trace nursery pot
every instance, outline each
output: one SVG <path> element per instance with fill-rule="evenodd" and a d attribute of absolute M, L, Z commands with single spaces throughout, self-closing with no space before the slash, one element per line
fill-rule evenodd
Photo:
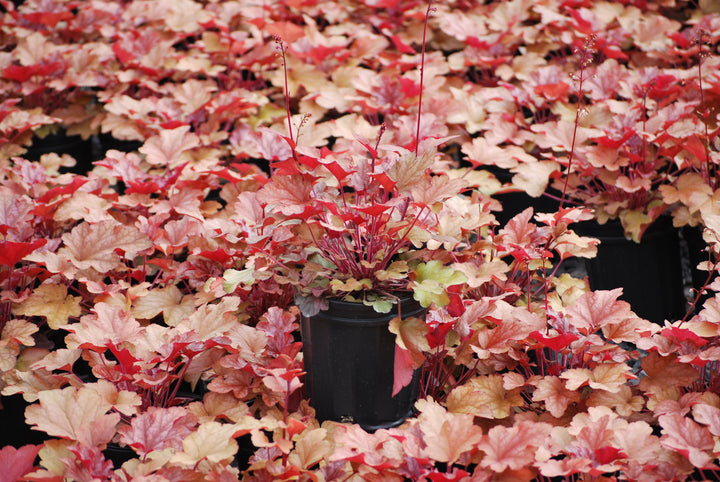
<path fill-rule="evenodd" d="M 682 264 L 678 230 L 673 225 L 670 216 L 662 216 L 647 229 L 638 243 L 626 238 L 620 220 L 611 220 L 602 225 L 594 221 L 588 221 L 577 224 L 575 230 L 580 235 L 594 237 L 600 239 L 597 257 L 584 261 L 591 290 L 610 290 L 619 287 L 623 288 L 622 299 L 630 303 L 632 309 L 637 315 L 654 323 L 663 324 L 665 319 L 676 320 L 685 316 L 686 302 L 683 292 Z"/>
<path fill-rule="evenodd" d="M 495 193 L 492 197 L 498 200 L 502 206 L 502 211 L 493 213 L 495 217 L 501 226 L 505 226 L 509 220 L 529 207 L 533 208 L 534 213 L 551 213 L 557 211 L 560 202 L 544 194 L 538 197 L 533 197 L 522 190 L 499 193 Z M 505 184 L 511 183 L 514 174 L 507 169 L 500 168 L 496 166 L 483 166 L 483 168 L 493 174 L 497 180 Z M 559 196 L 560 193 L 549 187 L 545 192 Z"/>
<path fill-rule="evenodd" d="M 306 392 L 319 420 L 331 420 L 341 422 L 357 423 L 367 431 L 397 426 L 410 416 L 419 391 L 419 369 L 410 383 L 393 398 L 392 393 L 394 377 L 395 335 L 389 331 L 389 321 L 397 316 L 397 305 L 388 314 L 376 313 L 372 307 L 359 303 L 330 299 L 328 309 L 310 317 L 303 317 L 301 327 L 306 375 Z M 402 318 L 415 317 L 424 318 L 427 310 L 408 295 L 399 301 Z"/>
<path fill-rule="evenodd" d="M 28 149 L 24 157 L 29 160 L 34 161 L 38 161 L 43 154 L 55 153 L 61 156 L 67 154 L 73 157 L 76 161 L 76 165 L 66 170 L 73 173 L 84 175 L 92 169 L 92 163 L 95 159 L 93 148 L 93 144 L 91 139 L 84 139 L 78 135 L 68 135 L 61 131 L 41 138 L 37 137 L 33 138 L 32 144 Z"/>

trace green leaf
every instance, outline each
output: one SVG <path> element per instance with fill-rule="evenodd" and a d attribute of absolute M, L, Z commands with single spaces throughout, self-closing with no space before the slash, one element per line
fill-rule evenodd
<path fill-rule="evenodd" d="M 414 281 L 411 285 L 414 293 L 413 296 L 424 307 L 428 307 L 433 303 L 439 307 L 446 306 L 450 301 L 446 291 L 447 287 L 467 282 L 467 277 L 461 272 L 449 267 L 445 267 L 442 263 L 436 260 L 433 260 L 426 263 L 422 263 L 416 267 Z"/>
<path fill-rule="evenodd" d="M 419 264 L 415 270 L 415 283 L 422 283 L 427 280 L 431 280 L 436 282 L 440 285 L 444 287 L 461 284 L 467 282 L 467 277 L 461 272 L 449 267 L 445 267 L 440 261 L 434 260 Z"/>
<path fill-rule="evenodd" d="M 374 310 L 378 313 L 389 313 L 392 309 L 394 305 L 393 301 L 389 299 L 376 298 L 378 299 L 367 299 L 363 300 L 363 304 L 368 306 L 372 306 Z"/>
<path fill-rule="evenodd" d="M 439 307 L 446 306 L 449 302 L 449 298 L 444 287 L 434 280 L 426 280 L 421 283 L 413 285 L 413 296 L 425 309 L 434 303 Z"/>
<path fill-rule="evenodd" d="M 223 274 L 223 290 L 228 293 L 233 293 L 239 284 L 242 284 L 246 286 L 252 285 L 255 281 L 253 269 L 248 268 L 242 270 L 228 269 Z"/>
<path fill-rule="evenodd" d="M 359 280 L 352 278 L 344 282 L 342 280 L 334 279 L 330 282 L 330 286 L 334 293 L 340 291 L 344 292 L 350 292 L 355 291 L 368 290 L 372 289 L 372 283 L 370 279 L 366 278 Z"/>
<path fill-rule="evenodd" d="M 409 269 L 407 262 L 403 260 L 393 262 L 388 266 L 386 270 L 377 270 L 375 274 L 376 278 L 381 281 L 396 280 L 407 278 L 408 273 Z"/>

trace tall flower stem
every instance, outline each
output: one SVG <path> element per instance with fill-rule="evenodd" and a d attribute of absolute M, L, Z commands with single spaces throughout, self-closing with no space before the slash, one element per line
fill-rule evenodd
<path fill-rule="evenodd" d="M 577 80 L 578 84 L 577 94 L 578 98 L 578 106 L 577 106 L 573 132 L 564 186 L 560 200 L 560 207 L 562 208 L 565 202 L 568 184 L 574 158 L 575 147 L 580 118 L 583 108 L 583 85 L 585 78 L 585 69 L 589 66 L 593 59 L 594 50 L 596 35 L 594 34 L 587 38 L 584 45 L 579 52 L 579 75 L 571 74 L 572 80 Z"/>
<path fill-rule="evenodd" d="M 420 129 L 422 109 L 424 77 L 425 63 L 426 41 L 427 27 L 430 14 L 432 10 L 432 0 L 429 0 L 427 6 L 423 29 L 422 45 L 421 52 L 420 81 L 420 88 L 418 104 L 418 108 L 415 143 L 415 155 L 417 156 L 419 151 L 420 135 Z"/>

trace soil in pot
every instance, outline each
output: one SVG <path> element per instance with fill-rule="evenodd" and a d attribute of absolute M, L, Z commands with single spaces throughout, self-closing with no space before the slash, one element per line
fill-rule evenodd
<path fill-rule="evenodd" d="M 357 423 L 368 431 L 397 426 L 410 416 L 419 391 L 419 369 L 415 374 L 411 383 L 393 397 L 392 392 L 394 377 L 395 337 L 388 329 L 389 321 L 397 316 L 397 304 L 389 314 L 376 313 L 371 307 L 362 304 L 329 299 L 329 308 L 312 317 L 302 317 L 302 336 L 306 375 L 306 391 L 318 419 L 342 422 Z M 409 296 L 402 299 L 400 303 L 402 317 L 424 317 L 427 310 Z"/>

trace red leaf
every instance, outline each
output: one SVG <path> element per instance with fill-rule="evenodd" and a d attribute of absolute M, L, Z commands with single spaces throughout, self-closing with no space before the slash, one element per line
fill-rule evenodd
<path fill-rule="evenodd" d="M 420 91 L 420 86 L 416 82 L 411 79 L 405 78 L 404 77 L 400 79 L 400 87 L 404 97 L 409 98 L 419 95 Z"/>
<path fill-rule="evenodd" d="M 116 42 L 112 44 L 112 49 L 118 59 L 122 64 L 126 64 L 133 60 L 134 60 L 134 56 L 129 51 L 125 50 L 120 42 Z"/>
<path fill-rule="evenodd" d="M 366 214 L 372 217 L 378 217 L 389 209 L 391 208 L 391 206 L 378 203 L 369 206 L 361 207 L 355 207 L 356 210 L 364 214 Z"/>
<path fill-rule="evenodd" d="M 447 334 L 453 327 L 453 323 L 440 323 L 430 331 L 427 335 L 427 339 L 429 344 L 431 348 L 435 348 L 443 344 L 444 344 Z"/>
<path fill-rule="evenodd" d="M 691 154 L 698 160 L 705 163 L 707 158 L 706 153 L 705 147 L 702 142 L 698 137 L 694 136 L 690 136 L 683 141 L 682 147 Z"/>
<path fill-rule="evenodd" d="M 144 194 L 149 194 L 156 193 L 160 191 L 160 187 L 157 182 L 151 181 L 144 181 L 138 182 L 128 181 L 125 191 L 126 194 L 131 194 L 135 193 Z"/>
<path fill-rule="evenodd" d="M 453 467 L 453 471 L 449 473 L 437 472 L 433 472 L 429 474 L 425 476 L 433 482 L 456 482 L 462 480 L 470 474 L 470 473 L 456 467 Z"/>
<path fill-rule="evenodd" d="M 620 449 L 610 446 L 606 446 L 595 449 L 595 460 L 601 464 L 609 464 L 618 459 L 627 458 L 627 455 L 623 453 Z"/>
<path fill-rule="evenodd" d="M 465 307 L 462 300 L 462 296 L 459 294 L 450 292 L 448 293 L 450 302 L 446 307 L 449 314 L 454 317 L 458 317 L 462 315 L 465 311 Z"/>
<path fill-rule="evenodd" d="M 345 171 L 337 162 L 334 161 L 329 163 L 322 163 L 322 165 L 330 171 L 337 180 L 341 182 L 348 176 L 349 172 Z"/>
<path fill-rule="evenodd" d="M 29 22 L 42 25 L 53 28 L 61 21 L 70 19 L 74 16 L 69 12 L 65 11 L 63 12 L 36 12 L 24 13 L 22 16 Z"/>
<path fill-rule="evenodd" d="M 8 79 L 15 80 L 19 82 L 25 82 L 35 76 L 46 77 L 52 73 L 63 70 L 63 66 L 62 62 L 58 61 L 46 64 L 36 64 L 28 66 L 10 65 L 3 70 L 3 76 Z"/>
<path fill-rule="evenodd" d="M 61 186 L 53 188 L 47 191 L 44 195 L 37 199 L 37 203 L 46 203 L 52 200 L 56 197 L 66 194 L 71 194 L 75 192 L 83 185 L 88 181 L 88 178 L 79 177 L 74 177 L 72 183 L 66 186 Z"/>
<path fill-rule="evenodd" d="M 47 239 L 37 239 L 30 242 L 20 242 L 4 241 L 0 242 L 0 265 L 13 267 L 26 256 L 47 243 Z"/>
<path fill-rule="evenodd" d="M 276 175 L 284 176 L 297 174 L 301 174 L 301 171 L 299 170 L 299 166 L 295 159 L 289 158 L 290 159 L 278 160 L 272 160 L 270 164 L 273 170 L 273 174 Z"/>
<path fill-rule="evenodd" d="M 392 191 L 396 186 L 396 182 L 391 179 L 385 172 L 381 173 L 371 174 L 371 177 L 377 181 L 384 189 L 388 191 Z"/>
<path fill-rule="evenodd" d="M 406 386 L 411 382 L 414 371 L 414 363 L 410 351 L 402 348 L 396 344 L 395 348 L 394 369 L 394 380 L 392 396 L 396 395 Z"/>
<path fill-rule="evenodd" d="M 552 84 L 544 84 L 535 86 L 533 90 L 535 94 L 543 96 L 549 99 L 559 99 L 563 98 L 568 94 L 570 87 L 569 85 L 563 82 Z"/>
<path fill-rule="evenodd" d="M 199 256 L 216 261 L 223 264 L 227 263 L 230 259 L 234 258 L 232 254 L 226 252 L 222 247 L 214 251 L 203 251 L 197 254 Z"/>
<path fill-rule="evenodd" d="M 634 131 L 630 130 L 624 134 L 622 138 L 616 140 L 608 136 L 599 137 L 594 139 L 600 145 L 614 149 L 618 149 L 622 145 L 629 139 L 636 134 Z"/>
<path fill-rule="evenodd" d="M 171 130 L 180 127 L 189 125 L 188 124 L 188 123 L 178 120 L 169 120 L 171 121 L 164 122 L 159 124 L 160 128 L 167 129 Z"/>
<path fill-rule="evenodd" d="M 18 480 L 33 469 L 34 461 L 42 445 L 26 445 L 19 448 L 9 446 L 3 447 L 0 451 L 0 482 L 14 482 Z"/>
<path fill-rule="evenodd" d="M 675 41 L 678 46 L 683 49 L 686 49 L 690 47 L 692 43 L 691 40 L 680 32 L 668 33 L 668 37 L 674 41 Z"/>
<path fill-rule="evenodd" d="M 398 35 L 391 35 L 390 38 L 393 43 L 399 52 L 406 54 L 414 54 L 417 52 L 413 48 L 402 41 Z"/>
<path fill-rule="evenodd" d="M 665 328 L 661 331 L 661 335 L 667 338 L 676 340 L 679 342 L 691 341 L 690 342 L 699 347 L 707 344 L 709 341 L 701 337 L 689 329 L 685 329 L 673 326 L 674 327 Z"/>
<path fill-rule="evenodd" d="M 546 337 L 539 332 L 540 331 L 535 331 L 530 334 L 531 337 L 540 342 L 544 345 L 556 352 L 570 345 L 574 341 L 578 339 L 578 336 L 570 333 L 563 333 L 563 334 L 551 337 Z"/>

